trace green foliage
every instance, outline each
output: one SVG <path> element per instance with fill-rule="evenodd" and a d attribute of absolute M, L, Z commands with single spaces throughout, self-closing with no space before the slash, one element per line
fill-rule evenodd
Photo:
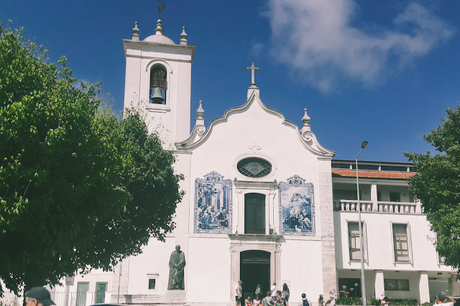
<path fill-rule="evenodd" d="M 343 298 L 337 298 L 336 303 L 336 305 L 361 305 L 363 304 L 361 298 L 355 297 L 347 297 Z M 417 306 L 418 304 L 417 300 L 408 299 L 406 300 L 402 300 L 398 301 L 392 300 L 389 301 L 389 305 L 394 306 Z M 368 301 L 367 300 L 367 305 L 374 305 L 376 306 L 381 305 L 381 299 L 372 299 Z M 426 302 L 421 306 L 429 306 L 433 305 L 433 303 Z"/>
<path fill-rule="evenodd" d="M 407 306 L 414 306 L 418 305 L 418 301 L 417 300 L 409 299 L 408 300 L 404 300 L 402 303 L 402 305 Z"/>
<path fill-rule="evenodd" d="M 367 302 L 368 305 L 374 305 L 376 306 L 381 305 L 382 300 L 380 299 L 376 299 L 374 298 L 368 301 Z"/>
<path fill-rule="evenodd" d="M 418 174 L 408 180 L 411 190 L 417 199 L 421 201 L 424 210 L 431 225 L 431 229 L 437 234 L 437 239 L 436 244 L 438 253 L 446 258 L 445 263 L 452 266 L 457 269 L 460 267 L 460 157 L 460 105 L 456 110 L 447 109 L 447 119 L 441 119 L 441 125 L 436 130 L 432 130 L 428 135 L 424 136 L 425 140 L 433 145 L 439 153 L 433 156 L 428 151 L 426 154 L 408 153 L 404 155 L 414 162 L 417 168 Z"/>
<path fill-rule="evenodd" d="M 101 107 L 100 88 L 98 84 L 83 83 L 74 79 L 63 56 L 56 65 L 48 62 L 47 53 L 34 43 L 23 41 L 22 30 L 15 32 L 0 24 L 0 222 L 0 276 L 7 288 L 17 292 L 22 287 L 41 286 L 46 283 L 55 284 L 64 276 L 72 272 L 98 268 L 109 269 L 124 257 L 138 254 L 151 236 L 164 240 L 165 234 L 172 231 L 175 225 L 172 219 L 177 204 L 183 196 L 178 186 L 181 176 L 175 174 L 172 165 L 175 160 L 171 152 L 164 150 L 156 135 L 148 135 L 146 126 L 137 112 L 131 109 L 123 120 L 115 116 L 110 109 Z"/>
<path fill-rule="evenodd" d="M 418 300 L 409 299 L 405 299 L 407 300 L 401 300 L 397 301 L 391 300 L 389 301 L 389 305 L 394 306 L 392 305 L 399 306 L 415 306 L 419 305 L 417 301 Z M 433 305 L 433 303 L 430 303 L 430 305 Z"/>

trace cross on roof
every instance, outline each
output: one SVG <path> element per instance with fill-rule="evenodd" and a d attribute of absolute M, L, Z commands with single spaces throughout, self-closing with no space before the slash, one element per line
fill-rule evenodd
<path fill-rule="evenodd" d="M 256 85 L 255 80 L 255 71 L 259 71 L 260 70 L 259 68 L 254 66 L 255 64 L 253 61 L 251 67 L 247 67 L 247 70 L 251 70 L 251 85 Z"/>

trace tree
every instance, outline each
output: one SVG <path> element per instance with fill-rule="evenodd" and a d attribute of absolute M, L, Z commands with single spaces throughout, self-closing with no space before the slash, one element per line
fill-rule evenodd
<path fill-rule="evenodd" d="M 408 153 L 404 155 L 414 162 L 417 169 L 418 173 L 409 180 L 409 185 L 415 197 L 421 201 L 424 210 L 431 225 L 431 229 L 437 234 L 436 248 L 440 256 L 446 257 L 445 263 L 459 270 L 460 266 L 460 105 L 456 110 L 447 109 L 447 119 L 441 119 L 441 125 L 436 130 L 432 130 L 428 135 L 424 136 L 425 140 L 433 145 L 439 153 L 433 156 L 428 151 L 426 154 Z"/>
<path fill-rule="evenodd" d="M 66 60 L 63 56 L 56 65 L 49 62 L 46 51 L 31 42 L 24 41 L 21 30 L 14 32 L 0 23 L 0 235 L 0 277 L 9 289 L 18 292 L 21 288 L 58 283 L 61 278 L 76 271 L 87 271 L 93 267 L 108 270 L 122 258 L 138 254 L 152 236 L 164 241 L 164 235 L 174 229 L 173 215 L 182 195 L 178 185 L 181 176 L 174 173 L 172 166 L 175 160 L 171 152 L 163 150 L 156 135 L 148 135 L 146 126 L 138 112 L 130 109 L 124 119 L 117 118 L 109 109 L 101 107 L 100 86 L 77 81 L 66 66 Z"/>

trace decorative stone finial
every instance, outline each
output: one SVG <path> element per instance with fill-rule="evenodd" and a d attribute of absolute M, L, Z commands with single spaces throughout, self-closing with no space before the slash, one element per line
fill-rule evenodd
<path fill-rule="evenodd" d="M 197 113 L 198 118 L 200 119 L 204 118 L 202 117 L 204 114 L 204 109 L 202 107 L 202 100 L 200 100 L 199 103 L 200 103 L 199 108 L 198 108 L 196 113 Z"/>
<path fill-rule="evenodd" d="M 307 113 L 307 108 L 304 109 L 305 113 L 302 119 L 302 121 L 304 124 L 304 126 L 308 125 L 309 127 L 309 124 L 308 124 L 310 120 L 310 118 Z"/>
<path fill-rule="evenodd" d="M 304 109 L 305 113 L 302 119 L 303 124 L 304 123 L 302 128 L 301 129 L 302 136 L 305 132 L 309 132 L 311 131 L 311 127 L 309 123 L 310 119 L 310 118 L 307 113 L 307 108 Z"/>
<path fill-rule="evenodd" d="M 135 26 L 132 31 L 133 31 L 132 36 L 132 40 L 135 41 L 139 41 L 139 34 L 140 30 L 138 28 L 138 23 L 136 20 L 135 25 Z"/>
<path fill-rule="evenodd" d="M 185 31 L 185 26 L 183 26 L 181 35 L 180 36 L 180 45 L 187 45 L 187 35 Z"/>
<path fill-rule="evenodd" d="M 200 137 L 203 135 L 206 130 L 205 125 L 205 121 L 203 117 L 202 117 L 204 113 L 204 109 L 202 107 L 202 100 L 199 101 L 200 104 L 198 109 L 197 110 L 197 117 L 195 120 L 195 127 L 197 132 Z"/>
<path fill-rule="evenodd" d="M 158 19 L 157 22 L 157 28 L 155 30 L 156 35 L 163 35 L 164 31 L 162 28 L 162 23 L 161 19 Z"/>

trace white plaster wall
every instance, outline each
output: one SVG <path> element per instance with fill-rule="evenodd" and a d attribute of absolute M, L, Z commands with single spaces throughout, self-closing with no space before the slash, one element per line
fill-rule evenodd
<path fill-rule="evenodd" d="M 313 300 L 321 294 L 323 294 L 321 246 L 321 242 L 318 240 L 308 240 L 292 239 L 286 238 L 286 242 L 282 245 L 281 262 L 281 276 L 282 282 L 280 286 L 285 282 L 287 283 L 290 289 L 290 303 L 296 303 L 301 301 L 301 294 L 304 293 Z"/>
<path fill-rule="evenodd" d="M 366 225 L 367 237 L 366 241 L 369 261 L 366 265 L 366 269 L 398 270 L 417 271 L 452 271 L 449 267 L 439 266 L 436 252 L 432 242 L 433 233 L 429 230 L 429 224 L 424 215 L 388 213 L 390 214 L 370 213 L 361 213 L 362 220 Z M 360 269 L 360 262 L 349 262 L 349 248 L 347 222 L 350 221 L 358 222 L 358 214 L 355 212 L 335 212 L 335 220 L 336 242 L 337 246 L 340 247 L 341 256 L 336 257 L 338 268 L 351 269 Z M 408 223 L 410 227 L 410 236 L 412 259 L 412 263 L 394 263 L 392 232 L 392 223 Z"/>
<path fill-rule="evenodd" d="M 230 261 L 229 240 L 227 235 L 199 235 L 202 237 L 196 236 L 190 237 L 189 242 L 188 268 L 187 291 L 188 302 L 203 303 L 230 301 L 229 291 L 230 283 Z"/>
<path fill-rule="evenodd" d="M 169 236 L 164 243 L 154 239 L 150 239 L 149 244 L 143 248 L 143 253 L 139 255 L 130 258 L 129 267 L 130 268 L 123 266 L 123 273 L 129 273 L 129 277 L 128 294 L 165 294 L 167 288 L 169 276 L 169 259 L 170 255 L 175 249 L 175 245 L 176 245 L 174 237 Z M 158 278 L 156 282 L 156 290 L 148 290 L 148 274 L 158 274 Z M 186 249 L 182 248 L 185 253 L 187 261 L 188 256 Z M 187 266 L 185 272 L 185 279 L 187 276 Z"/>
<path fill-rule="evenodd" d="M 174 220 L 176 224 L 176 228 L 174 231 L 175 234 L 188 234 L 190 228 L 191 216 L 193 216 L 194 206 L 193 196 L 194 194 L 194 178 L 192 178 L 190 174 L 191 152 L 182 152 L 176 155 L 175 172 L 184 176 L 184 180 L 180 181 L 180 189 L 185 192 L 181 202 L 177 204 L 176 212 Z"/>
<path fill-rule="evenodd" d="M 107 283 L 107 287 L 105 295 L 105 303 L 111 302 L 111 295 L 114 291 L 116 293 L 117 288 L 112 288 L 112 281 L 114 273 L 110 271 L 106 272 L 100 269 L 94 269 L 88 274 L 75 276 L 73 285 L 68 285 L 69 297 L 69 305 L 75 305 L 77 294 L 78 283 L 89 283 L 88 290 L 86 296 L 86 305 L 95 304 L 96 294 L 96 283 Z M 65 305 L 65 279 L 62 279 L 62 285 L 58 285 L 53 287 L 51 291 L 51 295 L 54 302 L 59 305 Z"/>

